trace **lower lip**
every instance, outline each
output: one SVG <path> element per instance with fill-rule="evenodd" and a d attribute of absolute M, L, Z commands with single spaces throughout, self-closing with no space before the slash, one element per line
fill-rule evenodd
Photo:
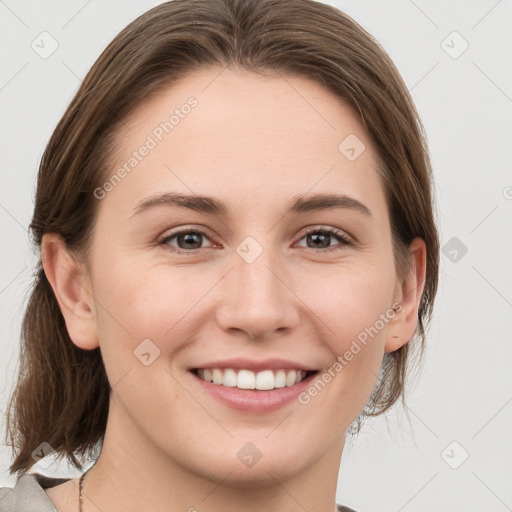
<path fill-rule="evenodd" d="M 190 372 L 194 379 L 201 385 L 204 390 L 223 403 L 234 409 L 246 412 L 253 412 L 258 413 L 274 411 L 293 401 L 302 392 L 309 386 L 316 373 L 310 375 L 305 379 L 299 383 L 289 387 L 277 388 L 270 390 L 245 390 L 234 387 L 219 385 L 203 380 L 192 372 Z"/>

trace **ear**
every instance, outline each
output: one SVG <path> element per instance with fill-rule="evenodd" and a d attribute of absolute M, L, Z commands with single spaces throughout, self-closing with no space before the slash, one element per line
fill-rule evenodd
<path fill-rule="evenodd" d="M 397 276 L 397 284 L 395 294 L 395 303 L 400 304 L 395 310 L 395 316 L 388 329 L 385 345 L 385 353 L 392 352 L 409 342 L 413 336 L 417 326 L 418 313 L 421 297 L 424 289 L 426 273 L 426 246 L 424 241 L 419 238 L 415 238 L 409 246 L 409 262 L 410 262 L 408 275 L 404 276 L 402 283 Z"/>
<path fill-rule="evenodd" d="M 43 235 L 41 247 L 42 264 L 47 278 L 53 290 L 65 320 L 70 338 L 77 347 L 87 350 L 94 349 L 99 345 L 96 326 L 95 310 L 88 272 L 85 265 L 74 258 L 59 235 L 54 233 L 48 233 Z"/>

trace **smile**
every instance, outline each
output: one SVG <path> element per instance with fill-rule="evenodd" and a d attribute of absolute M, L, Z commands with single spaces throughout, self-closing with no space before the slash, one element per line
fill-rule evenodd
<path fill-rule="evenodd" d="M 220 368 L 210 368 L 202 369 L 200 368 L 193 371 L 201 380 L 218 385 L 245 390 L 259 390 L 264 391 L 294 386 L 307 378 L 312 374 L 317 372 L 291 369 L 280 369 L 276 370 L 268 369 L 262 371 L 256 372 L 246 369 Z"/>

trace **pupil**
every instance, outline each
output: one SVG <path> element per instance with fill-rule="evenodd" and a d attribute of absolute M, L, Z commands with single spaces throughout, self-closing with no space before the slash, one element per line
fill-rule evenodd
<path fill-rule="evenodd" d="M 184 235 L 181 235 L 181 238 L 188 244 L 192 243 L 190 244 L 194 245 L 194 237 L 196 240 L 195 239 L 196 242 L 194 247 L 191 247 L 193 248 L 200 248 L 201 244 L 199 237 L 202 236 L 198 233 L 188 233 Z M 192 248 L 189 246 L 188 248 Z"/>
<path fill-rule="evenodd" d="M 314 243 L 320 242 L 320 247 L 322 248 L 329 247 L 329 239 L 330 235 L 322 233 L 318 233 L 310 235 L 309 234 L 310 239 L 314 241 Z M 318 248 L 318 243 L 317 246 Z"/>
<path fill-rule="evenodd" d="M 312 234 L 314 235 L 310 235 L 310 238 L 314 240 L 316 244 L 317 240 L 318 242 L 318 237 L 323 237 L 323 242 L 328 242 L 322 244 L 322 248 L 330 246 L 329 245 L 328 241 L 328 237 L 331 235 L 323 234 Z"/>

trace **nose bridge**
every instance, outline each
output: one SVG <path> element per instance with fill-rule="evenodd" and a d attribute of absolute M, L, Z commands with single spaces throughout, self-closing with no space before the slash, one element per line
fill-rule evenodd
<path fill-rule="evenodd" d="M 259 299 L 265 299 L 265 303 L 269 304 L 276 300 L 280 290 L 278 291 L 276 271 L 271 271 L 273 265 L 275 268 L 275 258 L 270 247 L 265 249 L 254 241 L 251 240 L 242 242 L 237 248 L 236 251 L 238 258 L 235 258 L 235 265 L 234 272 L 236 277 L 238 290 L 242 293 L 240 298 L 247 297 L 248 302 L 258 301 L 259 305 Z"/>
<path fill-rule="evenodd" d="M 276 255 L 276 250 L 259 243 L 254 236 L 248 236 L 236 247 L 233 256 L 233 267 L 225 284 L 226 288 L 223 298 L 224 304 L 218 307 L 218 321 L 223 329 L 238 329 L 246 331 L 251 338 L 262 338 L 267 336 L 275 330 L 286 327 L 291 328 L 298 319 L 298 314 L 294 306 L 291 293 L 283 282 L 286 278 L 280 275 L 283 266 L 279 264 Z M 265 237 L 266 245 L 270 244 L 271 237 Z"/>

